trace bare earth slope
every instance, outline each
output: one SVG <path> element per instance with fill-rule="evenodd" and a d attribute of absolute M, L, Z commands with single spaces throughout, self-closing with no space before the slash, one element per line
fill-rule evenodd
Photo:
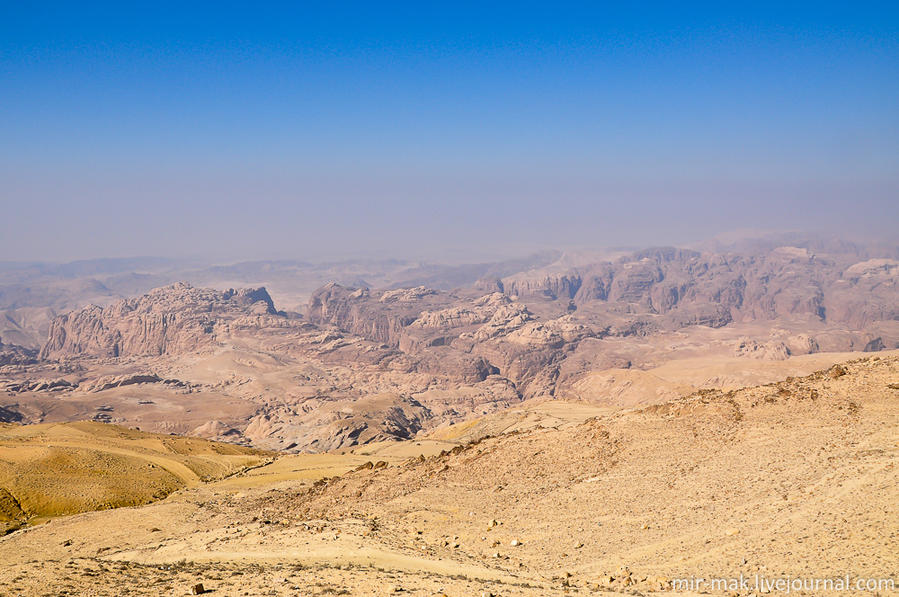
<path fill-rule="evenodd" d="M 8 529 L 49 517 L 100 509 L 142 504 L 162 498 L 180 488 L 195 486 L 203 481 L 223 477 L 247 466 L 257 465 L 265 461 L 266 454 L 257 450 L 202 440 L 149 434 L 94 422 L 21 426 L 7 425 L 0 426 L 0 523 Z"/>
<path fill-rule="evenodd" d="M 359 594 L 472 595 L 482 591 L 504 595 L 659 593 L 670 594 L 727 593 L 707 586 L 694 591 L 675 589 L 674 580 L 693 576 L 834 577 L 895 578 L 899 565 L 899 471 L 899 355 L 883 353 L 799 378 L 738 390 L 705 390 L 677 400 L 542 429 L 538 426 L 485 439 L 437 455 L 356 470 L 322 482 L 283 479 L 276 485 L 211 485 L 180 492 L 160 503 L 140 508 L 83 514 L 0 539 L 0 587 L 12 594 L 70 591 L 98 594 L 182 594 L 196 581 L 220 594 Z"/>

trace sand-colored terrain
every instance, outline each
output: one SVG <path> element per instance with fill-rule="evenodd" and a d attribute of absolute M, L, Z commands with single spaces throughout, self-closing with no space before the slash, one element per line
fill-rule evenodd
<path fill-rule="evenodd" d="M 657 405 L 598 414 L 581 422 L 552 415 L 551 407 L 534 408 L 525 416 L 536 418 L 541 408 L 555 424 L 532 425 L 433 454 L 448 438 L 360 447 L 340 454 L 290 456 L 226 480 L 185 489 L 152 505 L 81 514 L 20 531 L 0 539 L 0 590 L 9 594 L 186 594 L 197 581 L 218 595 L 439 594 L 455 595 L 648 594 L 730 594 L 707 586 L 689 591 L 673 583 L 683 577 L 809 577 L 896 578 L 899 565 L 899 355 L 893 352 L 860 359 L 807 376 L 739 390 L 707 390 Z"/>
<path fill-rule="evenodd" d="M 666 401 L 699 389 L 717 388 L 726 390 L 767 383 L 791 376 L 802 376 L 839 362 L 860 357 L 862 353 L 842 352 L 825 352 L 792 356 L 779 360 L 756 360 L 733 356 L 707 355 L 699 357 L 673 358 L 657 366 L 646 369 L 609 369 L 587 373 L 560 393 L 562 397 L 602 405 L 625 407 L 651 404 Z"/>
<path fill-rule="evenodd" d="M 76 422 L 63 424 L 15 425 L 4 424 L 0 429 L 0 521 L 8 528 L 16 528 L 26 523 L 36 523 L 51 517 L 93 510 L 143 504 L 160 499 L 181 488 L 192 487 L 266 462 L 273 455 L 258 450 L 195 439 L 145 433 L 95 422 Z"/>

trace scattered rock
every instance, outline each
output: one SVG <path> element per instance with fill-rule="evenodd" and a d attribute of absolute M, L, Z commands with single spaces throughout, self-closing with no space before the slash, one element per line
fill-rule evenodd
<path fill-rule="evenodd" d="M 847 372 L 844 367 L 839 364 L 835 364 L 829 371 L 829 376 L 834 379 L 844 376 Z"/>

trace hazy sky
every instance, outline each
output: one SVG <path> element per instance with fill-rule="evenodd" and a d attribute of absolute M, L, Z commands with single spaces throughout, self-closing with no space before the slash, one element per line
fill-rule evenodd
<path fill-rule="evenodd" d="M 748 3 L 744 12 L 721 12 L 727 3 L 493 3 L 308 3 L 149 3 L 133 9 L 128 4 L 0 2 L 0 261 L 144 255 L 306 259 L 369 254 L 436 258 L 465 251 L 504 251 L 553 246 L 641 245 L 685 242 L 736 228 L 805 228 L 894 237 L 899 226 L 899 4 Z"/>

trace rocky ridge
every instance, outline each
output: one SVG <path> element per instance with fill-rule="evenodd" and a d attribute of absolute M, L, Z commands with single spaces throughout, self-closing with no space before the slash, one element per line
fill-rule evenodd
<path fill-rule="evenodd" d="M 40 351 L 40 359 L 55 359 L 76 355 L 104 357 L 147 356 L 193 352 L 208 348 L 231 322 L 242 316 L 275 316 L 276 312 L 271 298 L 264 288 L 220 291 L 195 288 L 184 282 L 156 289 L 141 297 L 119 301 L 107 307 L 92 306 L 57 317 L 51 324 L 48 339 Z"/>
<path fill-rule="evenodd" d="M 102 307 L 88 307 L 54 318 L 47 341 L 34 361 L 6 359 L 3 386 L 10 395 L 34 394 L 42 406 L 30 412 L 40 420 L 57 407 L 42 394 L 131 396 L 131 386 L 169 393 L 207 395 L 251 405 L 255 413 L 241 421 L 217 416 L 196 420 L 189 416 L 158 431 L 188 432 L 278 449 L 323 450 L 388 439 L 405 439 L 442 425 L 497 411 L 525 400 L 578 396 L 584 377 L 607 369 L 652 368 L 671 359 L 715 354 L 750 360 L 778 360 L 819 352 L 877 350 L 899 346 L 899 262 L 884 258 L 853 261 L 853 255 L 819 255 L 805 248 L 782 247 L 760 254 L 715 254 L 677 249 L 651 249 L 609 261 L 568 266 L 558 264 L 451 291 L 421 286 L 380 290 L 329 283 L 313 293 L 303 316 L 278 311 L 265 288 L 219 291 L 178 283 Z M 124 423 L 130 418 L 104 412 L 103 416 Z"/>

